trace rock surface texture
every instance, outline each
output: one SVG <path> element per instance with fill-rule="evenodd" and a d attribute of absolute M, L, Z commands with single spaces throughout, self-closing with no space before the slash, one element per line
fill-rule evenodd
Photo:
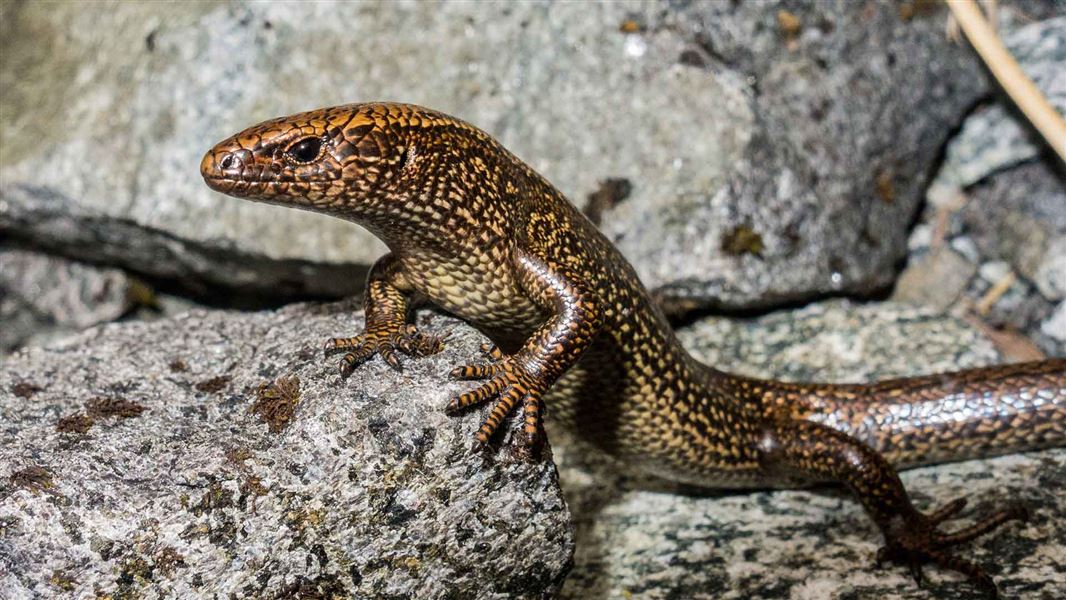
<path fill-rule="evenodd" d="M 444 354 L 405 364 L 403 374 L 372 361 L 343 384 L 317 350 L 318 338 L 362 326 L 348 304 L 295 305 L 274 313 L 195 312 L 170 320 L 104 326 L 49 349 L 28 349 L 4 362 L 0 395 L 0 465 L 0 585 L 16 598 L 89 594 L 292 596 L 471 598 L 539 597 L 558 590 L 578 549 L 562 598 L 969 598 L 970 588 L 931 569 L 929 590 L 919 590 L 902 569 L 873 570 L 879 535 L 859 506 L 837 489 L 716 494 L 614 476 L 610 461 L 559 431 L 550 431 L 576 533 L 549 462 L 525 463 L 505 443 L 487 456 L 468 452 L 477 417 L 447 419 L 441 406 L 465 384 L 446 380 L 451 367 L 476 355 L 479 336 L 453 320 L 423 312 L 420 321 L 432 331 L 452 333 Z M 724 368 L 755 375 L 857 381 L 995 362 L 991 344 L 957 321 L 912 308 L 831 303 L 748 322 L 708 319 L 680 332 L 695 356 Z M 1065 533 L 1056 516 L 1066 509 L 1066 449 L 912 470 L 903 478 L 924 508 L 966 495 L 976 511 L 1008 499 L 1027 503 L 1035 517 L 974 543 L 969 555 L 991 568 L 1007 597 L 1056 597 L 1066 580 Z"/>
<path fill-rule="evenodd" d="M 318 344 L 327 336 L 363 327 L 349 305 L 295 305 L 274 313 L 239 314 L 220 311 L 194 311 L 172 320 L 104 326 L 49 349 L 29 349 L 5 360 L 0 375 L 0 592 L 4 599 L 53 597 L 388 598 L 541 598 L 557 590 L 572 561 L 573 535 L 550 456 L 532 463 L 504 451 L 482 455 L 469 451 L 480 414 L 455 419 L 444 416 L 442 406 L 465 386 L 445 378 L 451 366 L 477 352 L 478 336 L 467 328 L 453 335 L 445 352 L 394 372 L 381 362 L 365 365 L 344 382 L 336 373 L 336 360 L 323 361 Z M 453 329 L 451 321 L 430 315 L 429 330 Z"/>
<path fill-rule="evenodd" d="M 630 182 L 630 197 L 603 211 L 603 224 L 651 287 L 692 305 L 761 306 L 832 292 L 861 292 L 889 284 L 927 173 L 950 129 L 987 86 L 973 55 L 943 38 L 944 10 L 907 16 L 896 3 L 835 2 L 791 3 L 602 3 L 236 3 L 119 4 L 105 11 L 76 5 L 7 4 L 3 21 L 3 95 L 0 231 L 68 255 L 103 261 L 196 288 L 208 284 L 285 296 L 342 294 L 358 291 L 363 279 L 343 267 L 369 265 L 383 250 L 369 234 L 338 220 L 224 198 L 205 189 L 197 173 L 200 156 L 212 143 L 259 120 L 324 105 L 387 99 L 421 103 L 464 118 L 491 132 L 581 205 L 609 177 Z"/>
<path fill-rule="evenodd" d="M 1039 157 L 1044 150 L 1044 143 L 1008 100 L 981 106 L 968 117 L 960 130 L 947 147 L 944 163 L 932 183 L 930 193 L 936 198 L 977 183 L 992 173 Z M 1026 16 L 1009 9 L 998 12 L 1001 17 L 999 24 L 1003 41 L 1024 71 L 1047 98 L 1050 104 L 1061 113 L 1066 113 L 1066 80 L 1060 75 L 1066 64 L 1066 16 L 1059 16 L 1032 23 Z"/>
<path fill-rule="evenodd" d="M 902 568 L 873 569 L 879 534 L 858 505 L 839 489 L 718 494 L 617 476 L 610 460 L 548 424 L 554 455 L 527 462 L 505 440 L 485 455 L 469 451 L 482 412 L 448 419 L 442 407 L 469 384 L 448 380 L 449 369 L 478 356 L 479 334 L 429 310 L 418 315 L 424 329 L 452 334 L 444 353 L 393 370 L 374 360 L 343 382 L 319 348 L 325 338 L 362 330 L 356 303 L 294 305 L 271 312 L 184 311 L 190 299 L 159 298 L 142 280 L 218 306 L 262 306 L 355 293 L 383 246 L 366 231 L 337 219 L 223 197 L 204 187 L 196 168 L 209 145 L 259 120 L 315 107 L 364 100 L 414 101 L 462 117 L 490 132 L 586 209 L 660 297 L 676 308 L 763 308 L 826 295 L 886 292 L 907 257 L 890 302 L 860 305 L 835 300 L 746 320 L 704 318 L 679 333 L 694 356 L 725 370 L 797 380 L 866 381 L 1066 352 L 1066 186 L 1062 172 L 1006 104 L 991 101 L 983 69 L 969 50 L 944 38 L 945 9 L 932 2 L 513 2 L 270 3 L 238 1 L 159 4 L 0 3 L 0 351 L 35 345 L 0 359 L 0 598 L 441 598 L 912 600 L 972 598 L 973 588 L 934 568 L 920 590 Z M 923 510 L 966 496 L 972 512 L 1019 500 L 1033 509 L 1033 519 L 978 540 L 963 554 L 988 567 L 1007 598 L 1066 597 L 1066 448 L 907 471 L 902 477 Z M 1023 66 L 1062 109 L 1066 44 L 1061 2 L 1000 3 L 1000 30 Z M 98 325 L 150 313 L 162 321 Z M 943 145 L 968 111 L 971 115 L 946 151 Z"/>
<path fill-rule="evenodd" d="M 119 269 L 95 267 L 30 251 L 0 248 L 0 354 L 23 345 L 42 345 L 50 340 L 72 334 L 94 325 L 119 319 L 133 308 L 131 289 L 135 285 L 127 274 Z"/>
<path fill-rule="evenodd" d="M 976 109 L 947 147 L 945 159 L 927 192 L 928 203 L 910 237 L 909 264 L 897 283 L 893 298 L 955 315 L 975 317 L 990 327 L 1007 331 L 1007 344 L 1016 347 L 1014 354 L 1066 356 L 1066 177 L 1061 161 L 1050 152 L 1008 102 L 997 102 Z M 1066 51 L 1066 15 L 1032 23 L 1014 10 L 1004 9 L 999 12 L 1004 39 L 1024 69 L 1061 112 L 1066 109 Z"/>

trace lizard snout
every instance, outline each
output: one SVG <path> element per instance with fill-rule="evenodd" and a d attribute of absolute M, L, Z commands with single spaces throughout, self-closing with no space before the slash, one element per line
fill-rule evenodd
<path fill-rule="evenodd" d="M 201 175 L 206 179 L 240 179 L 244 173 L 246 166 L 250 165 L 252 161 L 251 152 L 243 148 L 232 150 L 216 147 L 207 153 L 202 160 L 200 166 Z"/>

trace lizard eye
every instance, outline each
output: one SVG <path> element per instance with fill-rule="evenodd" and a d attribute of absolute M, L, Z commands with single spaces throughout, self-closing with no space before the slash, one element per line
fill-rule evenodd
<path fill-rule="evenodd" d="M 293 160 L 299 163 L 308 163 L 313 161 L 319 157 L 322 147 L 322 142 L 321 138 L 313 137 L 315 138 L 306 138 L 295 143 L 286 150 L 286 154 Z"/>

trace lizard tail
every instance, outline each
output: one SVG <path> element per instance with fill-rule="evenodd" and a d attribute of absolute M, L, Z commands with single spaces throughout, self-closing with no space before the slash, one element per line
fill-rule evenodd
<path fill-rule="evenodd" d="M 791 391 L 803 397 L 806 409 L 795 416 L 831 427 L 861 441 L 881 454 L 898 469 L 1055 447 L 1066 446 L 1066 358 L 981 368 L 958 372 L 883 381 L 865 385 L 819 385 Z"/>

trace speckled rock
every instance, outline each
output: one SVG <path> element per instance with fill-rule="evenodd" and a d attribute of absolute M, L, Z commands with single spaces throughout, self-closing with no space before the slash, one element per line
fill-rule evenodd
<path fill-rule="evenodd" d="M 927 306 L 955 315 L 973 314 L 989 326 L 1029 338 L 1021 342 L 1047 355 L 1066 356 L 1066 331 L 1062 330 L 1061 306 L 1066 295 L 1066 182 L 1060 161 L 1049 152 L 1042 151 L 1042 143 L 1006 97 L 1000 96 L 994 102 L 978 106 L 948 145 L 944 161 L 926 193 L 928 203 L 910 237 L 910 256 L 899 286 L 908 281 L 922 282 L 921 273 L 938 262 L 928 258 L 944 251 L 930 245 L 947 245 L 966 259 L 950 276 L 928 283 L 916 299 Z M 1066 111 L 1066 79 L 1059 75 L 1066 70 L 1066 15 L 1063 4 L 1025 3 L 1001 7 L 998 14 L 1003 39 L 1025 70 L 1060 111 Z M 1048 19 L 1032 22 L 1030 8 Z M 970 277 L 959 295 L 959 278 Z M 980 269 L 982 276 L 972 277 L 975 267 Z"/>
<path fill-rule="evenodd" d="M 1043 142 L 1008 99 L 1000 97 L 1000 101 L 979 108 L 967 118 L 963 126 L 947 147 L 945 159 L 930 187 L 929 194 L 935 203 L 947 201 L 960 190 L 976 183 L 997 171 L 1037 158 L 1043 150 Z M 1066 70 L 1066 15 L 1030 23 L 1028 16 L 1010 8 L 999 11 L 1002 40 L 1024 71 L 1060 113 L 1066 113 L 1066 79 L 1060 75 Z"/>
<path fill-rule="evenodd" d="M 200 156 L 212 143 L 258 120 L 317 106 L 380 99 L 418 102 L 459 116 L 487 129 L 580 204 L 607 178 L 625 179 L 633 186 L 629 199 L 605 211 L 603 224 L 651 286 L 693 304 L 762 305 L 832 291 L 862 291 L 889 283 L 927 169 L 962 109 L 987 88 L 974 57 L 942 36 L 943 12 L 908 20 L 893 3 L 818 2 L 750 5 L 727 3 L 276 3 L 118 4 L 105 11 L 69 4 L 7 4 L 3 21 L 3 97 L 0 232 L 29 237 L 57 252 L 76 253 L 196 287 L 205 282 L 283 296 L 350 293 L 363 283 L 350 266 L 367 267 L 382 251 L 381 244 L 355 226 L 333 219 L 225 198 L 206 189 L 196 172 Z M 799 18 L 798 31 L 781 29 L 778 8 Z"/>
<path fill-rule="evenodd" d="M 972 55 L 944 39 L 945 8 L 907 13 L 898 2 L 755 2 L 751 3 L 692 2 L 684 12 L 696 25 L 696 39 L 713 70 L 723 65 L 747 77 L 757 125 L 725 181 L 717 187 L 692 190 L 663 206 L 638 198 L 627 204 L 630 217 L 605 226 L 662 297 L 702 304 L 753 306 L 822 293 L 850 292 L 864 294 L 890 285 L 896 263 L 906 252 L 907 227 L 921 199 L 927 171 L 964 111 L 988 88 Z"/>
<path fill-rule="evenodd" d="M 1066 299 L 1058 304 L 1051 316 L 1041 324 L 1041 333 L 1049 337 L 1062 347 L 1066 349 Z"/>
<path fill-rule="evenodd" d="M 978 270 L 977 266 L 949 247 L 939 247 L 918 258 L 903 271 L 897 281 L 891 297 L 893 301 L 929 307 L 942 312 L 953 305 L 966 288 Z"/>
<path fill-rule="evenodd" d="M 970 599 L 974 589 L 934 568 L 927 569 L 927 589 L 918 589 L 904 569 L 872 566 L 881 535 L 859 505 L 838 489 L 719 494 L 691 489 L 677 490 L 648 481 L 612 477 L 611 462 L 554 429 L 552 437 L 564 489 L 577 526 L 576 564 L 564 588 L 562 598 L 721 599 Z M 997 356 L 990 343 L 961 322 L 920 309 L 890 304 L 860 305 L 832 302 L 749 321 L 706 319 L 680 332 L 683 343 L 702 361 L 736 372 L 798 380 L 860 381 L 954 369 L 996 362 Z M 953 498 L 968 496 L 972 510 L 987 510 L 1006 500 L 1023 500 L 1035 513 L 1029 524 L 1009 526 L 972 544 L 962 552 L 992 570 L 1006 598 L 1058 598 L 1066 589 L 1066 530 L 1059 517 L 1066 509 L 1066 448 L 906 471 L 901 477 L 921 508 L 931 508 Z"/>
<path fill-rule="evenodd" d="M 246 314 L 197 310 L 171 320 L 106 325 L 47 349 L 26 349 L 3 362 L 0 380 L 0 596 L 13 599 L 51 597 L 390 598 L 540 598 L 557 591 L 572 559 L 573 535 L 550 455 L 533 463 L 505 450 L 490 455 L 470 452 L 471 440 L 482 414 L 448 419 L 441 410 L 451 395 L 468 386 L 446 380 L 449 368 L 475 354 L 479 337 L 468 329 L 455 331 L 444 354 L 407 364 L 400 374 L 378 361 L 359 368 L 348 381 L 339 381 L 335 360 L 323 361 L 319 347 L 325 336 L 359 330 L 363 321 L 350 305 L 295 305 L 276 312 Z M 430 315 L 424 324 L 432 331 L 453 330 L 453 321 Z"/>
<path fill-rule="evenodd" d="M 1066 290 L 1066 179 L 1049 160 L 1024 163 L 995 173 L 967 190 L 954 204 L 928 205 L 911 237 L 911 252 L 908 264 L 899 280 L 896 296 L 949 314 L 962 315 L 975 312 L 989 326 L 1019 332 L 1031 339 L 1044 354 L 1066 357 L 1066 333 L 1059 330 L 1061 321 L 1055 318 L 1056 307 L 1062 304 Z M 947 274 L 936 274 L 944 253 L 951 253 L 956 264 Z M 939 230 L 938 248 L 930 248 L 934 230 Z"/>
<path fill-rule="evenodd" d="M 134 305 L 131 289 L 136 285 L 123 271 L 97 267 L 31 251 L 0 248 L 0 353 L 8 352 L 24 344 L 33 343 L 39 344 L 65 336 L 97 324 L 117 319 L 132 309 Z"/>
<path fill-rule="evenodd" d="M 1062 239 L 1066 237 L 1066 175 L 1057 172 L 1052 165 L 1042 162 L 1033 162 L 996 174 L 969 190 L 968 199 L 958 212 L 960 233 L 972 237 L 983 257 L 992 257 L 1008 261 L 1020 275 L 1031 281 L 1041 280 L 1047 299 L 1056 300 L 1066 297 L 1066 291 L 1057 289 L 1064 283 L 1053 280 L 1054 262 L 1061 257 Z"/>

